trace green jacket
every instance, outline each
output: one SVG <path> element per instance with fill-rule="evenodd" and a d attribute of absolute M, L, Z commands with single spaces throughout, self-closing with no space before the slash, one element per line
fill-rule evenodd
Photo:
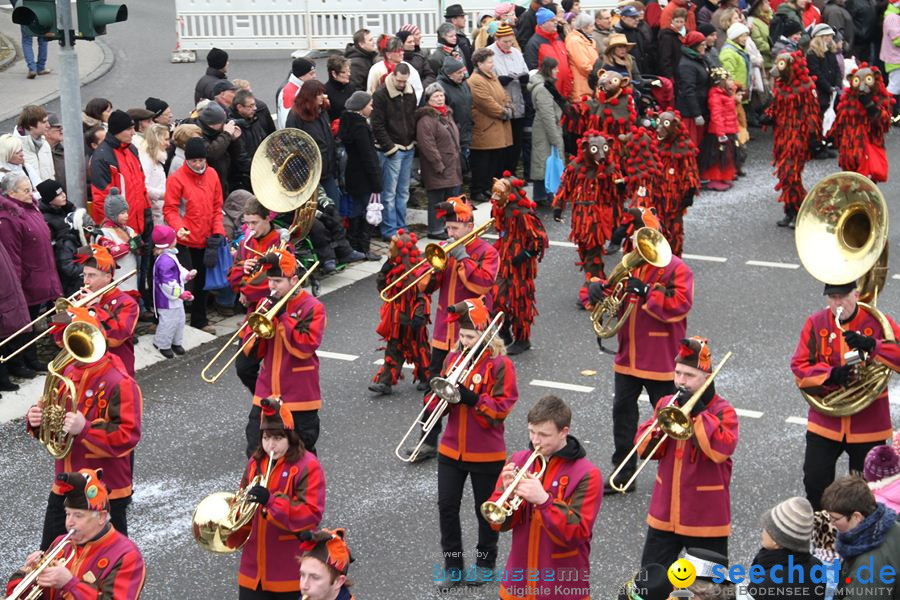
<path fill-rule="evenodd" d="M 740 84 L 745 92 L 745 98 L 750 95 L 746 93 L 748 90 L 749 70 L 750 64 L 749 57 L 744 49 L 735 44 L 733 40 L 728 40 L 720 51 L 719 58 L 722 64 L 723 68 L 729 72 L 736 83 Z"/>
<path fill-rule="evenodd" d="M 839 590 L 834 598 L 878 598 L 882 600 L 900 600 L 900 577 L 897 573 L 900 562 L 900 526 L 896 522 L 880 547 L 843 562 L 841 566 Z M 881 584 L 879 577 L 879 572 L 883 566 L 891 566 L 895 569 L 894 584 Z M 872 574 L 866 569 L 863 574 L 867 577 L 871 577 L 872 582 L 867 584 L 859 583 L 857 579 L 857 573 L 860 566 L 869 566 L 870 556 L 872 560 Z M 845 584 L 847 577 L 851 577 L 851 584 Z M 890 594 L 886 591 L 890 587 Z"/>
<path fill-rule="evenodd" d="M 769 24 L 758 17 L 752 17 L 750 21 L 751 31 L 751 38 L 764 59 L 764 72 L 768 73 L 772 68 L 774 64 L 769 37 Z"/>

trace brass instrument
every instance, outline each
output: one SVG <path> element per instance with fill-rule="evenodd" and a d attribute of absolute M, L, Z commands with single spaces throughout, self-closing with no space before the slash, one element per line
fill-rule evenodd
<path fill-rule="evenodd" d="M 867 312 L 880 323 L 886 341 L 895 341 L 892 328 L 885 317 L 875 306 L 878 293 L 885 283 L 888 258 L 888 212 L 885 200 L 877 186 L 868 178 L 852 172 L 839 172 L 822 179 L 808 193 L 797 214 L 795 240 L 800 260 L 806 270 L 817 280 L 827 283 L 837 283 L 857 280 L 857 288 L 860 293 L 859 309 Z M 855 414 L 869 406 L 887 386 L 892 370 L 868 357 L 854 367 L 854 376 L 845 387 L 821 396 L 801 390 L 802 395 L 812 408 L 825 415 L 839 417 Z"/>
<path fill-rule="evenodd" d="M 677 404 L 681 397 L 682 389 L 672 396 L 666 406 L 657 410 L 654 422 L 646 430 L 637 441 L 632 449 L 618 466 L 609 478 L 609 484 L 611 488 L 620 493 L 625 493 L 663 444 L 669 437 L 681 441 L 689 439 L 694 435 L 693 421 L 691 414 L 692 410 L 709 386 L 732 355 L 729 350 L 699 389 L 681 406 Z M 664 434 L 646 455 L 643 460 L 625 484 L 620 485 L 615 483 L 616 477 L 628 463 L 632 456 L 637 453 L 644 441 L 659 430 Z"/>
<path fill-rule="evenodd" d="M 67 566 L 76 555 L 76 544 L 70 539 L 73 535 L 75 530 L 71 530 L 54 546 L 45 552 L 39 562 L 16 586 L 6 600 L 38 600 L 42 598 L 45 590 L 36 584 L 37 578 L 50 566 Z"/>
<path fill-rule="evenodd" d="M 516 488 L 523 478 L 532 476 L 541 479 L 546 469 L 547 461 L 540 452 L 540 446 L 536 446 L 532 453 L 520 469 L 518 469 L 513 480 L 496 501 L 485 501 L 480 508 L 481 514 L 491 525 L 501 525 L 520 508 L 523 499 L 514 493 Z M 530 472 L 534 462 L 540 462 L 540 468 L 536 474 Z"/>
<path fill-rule="evenodd" d="M 461 245 L 465 245 L 488 230 L 494 223 L 494 219 L 492 218 L 459 239 L 445 246 L 435 243 L 430 243 L 426 246 L 423 259 L 414 265 L 383 289 L 379 295 L 384 302 L 393 302 L 428 276 L 435 272 L 442 272 L 447 266 L 449 253 L 455 248 Z M 389 297 L 388 292 L 399 285 L 426 264 L 430 265 L 428 269 L 424 271 L 411 282 L 403 287 L 400 291 Z"/>
<path fill-rule="evenodd" d="M 223 492 L 216 492 L 205 497 L 196 507 L 192 517 L 192 530 L 195 540 L 205 549 L 216 554 L 226 554 L 234 552 L 242 548 L 249 538 L 250 530 L 244 526 L 249 524 L 259 509 L 259 503 L 247 501 L 247 491 L 258 485 L 266 488 L 275 462 L 270 453 L 265 475 L 257 474 L 244 486 L 235 493 Z"/>
<path fill-rule="evenodd" d="M 63 348 L 54 358 L 48 366 L 48 374 L 45 379 L 44 388 L 39 404 L 42 410 L 41 424 L 38 438 L 53 458 L 62 460 L 70 451 L 75 437 L 63 430 L 66 413 L 78 411 L 77 392 L 73 381 L 61 374 L 73 360 L 86 364 L 91 364 L 101 359 L 107 350 L 106 340 L 100 329 L 89 323 L 77 321 L 68 325 L 64 330 L 62 336 Z"/>
<path fill-rule="evenodd" d="M 646 263 L 662 269 L 670 263 L 672 256 L 670 245 L 662 234 L 653 228 L 643 227 L 634 232 L 634 249 L 625 255 L 609 276 L 607 286 L 610 291 L 603 300 L 595 305 L 591 313 L 592 328 L 599 338 L 604 339 L 614 336 L 624 325 L 634 308 L 634 304 L 629 302 L 620 317 L 619 312 L 622 304 L 625 300 L 625 285 L 632 272 Z"/>
<path fill-rule="evenodd" d="M 274 318 L 289 300 L 303 285 L 319 265 L 319 261 L 316 261 L 279 301 L 270 307 L 271 301 L 268 297 L 254 312 L 248 315 L 237 330 L 207 364 L 201 372 L 201 378 L 208 383 L 215 383 L 242 352 L 256 343 L 257 338 L 270 339 L 275 335 L 275 329 Z M 231 346 L 237 342 L 244 330 L 249 327 L 253 332 L 223 366 L 211 376 L 208 372 L 218 360 Z"/>
<path fill-rule="evenodd" d="M 64 312 L 73 307 L 82 307 L 88 305 L 125 281 L 136 274 L 137 270 L 133 269 L 126 274 L 113 281 L 94 292 L 89 292 L 83 288 L 69 296 L 59 298 L 54 302 L 54 306 L 46 311 L 2 341 L 0 346 L 4 345 L 20 334 L 30 329 L 35 325 L 50 316 Z M 6 356 L 0 356 L 0 363 L 6 362 L 37 342 L 43 337 L 51 332 L 50 327 L 32 338 L 32 339 L 14 352 Z"/>
<path fill-rule="evenodd" d="M 457 384 L 467 379 L 484 354 L 489 351 L 492 343 L 500 332 L 504 313 L 500 311 L 491 321 L 471 348 L 461 353 L 451 364 L 446 377 L 431 378 L 430 385 L 432 391 L 427 401 L 395 449 L 395 455 L 404 462 L 414 462 L 428 434 L 440 421 L 449 404 L 457 404 L 461 401 Z M 409 439 L 420 427 L 422 431 L 421 437 L 408 457 L 404 457 L 400 452 Z M 428 414 L 433 402 L 433 410 Z"/>

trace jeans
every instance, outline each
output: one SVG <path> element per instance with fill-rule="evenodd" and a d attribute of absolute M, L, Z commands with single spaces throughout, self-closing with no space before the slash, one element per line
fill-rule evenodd
<path fill-rule="evenodd" d="M 428 223 L 427 228 L 428 234 L 439 234 L 445 232 L 445 219 L 436 215 L 437 210 L 436 207 L 438 203 L 446 201 L 449 197 L 460 194 L 460 185 L 455 187 L 429 190 L 426 193 L 428 201 Z"/>
<path fill-rule="evenodd" d="M 383 206 L 381 232 L 383 238 L 390 238 L 401 228 L 406 228 L 406 206 L 409 199 L 409 189 L 414 149 L 399 151 L 388 157 L 379 151 L 379 161 L 382 171 L 383 190 L 381 196 L 381 202 Z"/>
<path fill-rule="evenodd" d="M 48 43 L 46 39 L 40 37 L 36 38 L 38 43 L 38 56 L 37 63 L 35 63 L 32 40 L 36 39 L 32 36 L 27 34 L 25 28 L 21 27 L 22 37 L 21 39 L 24 58 L 30 72 L 39 72 L 45 69 L 47 60 L 48 48 Z"/>
<path fill-rule="evenodd" d="M 341 195 L 337 179 L 333 176 L 322 177 L 320 184 L 323 187 L 326 194 L 338 207 L 340 203 Z"/>

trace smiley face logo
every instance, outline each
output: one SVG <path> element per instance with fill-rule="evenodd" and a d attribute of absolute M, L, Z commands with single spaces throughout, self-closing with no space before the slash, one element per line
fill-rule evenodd
<path fill-rule="evenodd" d="M 675 588 L 687 588 L 696 580 L 696 571 L 692 563 L 688 559 L 681 558 L 673 563 L 668 570 L 668 579 Z"/>

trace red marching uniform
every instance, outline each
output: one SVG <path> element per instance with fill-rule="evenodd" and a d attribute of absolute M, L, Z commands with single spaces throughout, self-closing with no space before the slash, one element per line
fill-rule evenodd
<path fill-rule="evenodd" d="M 310 452 L 304 452 L 296 462 L 287 463 L 284 457 L 277 460 L 270 474 L 267 487 L 270 493 L 270 499 L 267 505 L 259 508 L 250 525 L 251 529 L 250 535 L 242 551 L 238 580 L 239 586 L 253 590 L 261 586 L 263 591 L 276 592 L 300 592 L 299 568 L 297 562 L 301 544 L 297 534 L 303 531 L 315 529 L 321 521 L 325 506 L 325 475 L 316 457 Z M 258 465 L 255 459 L 250 460 L 241 483 L 242 488 L 258 473 L 265 473 L 268 467 L 269 458 L 265 455 Z"/>
<path fill-rule="evenodd" d="M 499 597 L 503 600 L 590 600 L 590 548 L 593 526 L 602 502 L 603 492 L 603 480 L 599 469 L 585 457 L 587 453 L 577 439 L 570 435 L 564 448 L 549 458 L 542 482 L 549 495 L 547 502 L 539 506 L 525 503 L 501 525 L 494 528 L 500 531 L 513 531 L 512 544 L 504 572 L 500 574 Z M 532 449 L 514 453 L 509 461 L 521 467 L 532 453 Z M 490 500 L 496 501 L 505 490 L 501 476 Z"/>
<path fill-rule="evenodd" d="M 243 242 L 238 246 L 233 265 L 228 276 L 229 282 L 234 292 L 245 296 L 248 306 L 255 306 L 270 293 L 267 284 L 266 272 L 261 269 L 257 272 L 257 276 L 249 280 L 244 272 L 244 264 L 247 259 L 261 259 L 260 254 L 264 254 L 281 244 L 281 239 L 279 231 L 273 228 L 270 232 L 259 238 L 253 237 L 249 229 Z"/>

